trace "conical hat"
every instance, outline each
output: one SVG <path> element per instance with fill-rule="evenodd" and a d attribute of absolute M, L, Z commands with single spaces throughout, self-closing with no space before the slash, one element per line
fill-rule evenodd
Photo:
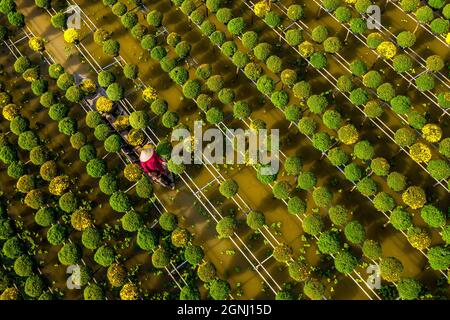
<path fill-rule="evenodd" d="M 154 151 L 153 152 L 153 148 L 147 148 L 142 150 L 140 156 L 140 160 L 141 162 L 145 162 L 149 160 L 152 156 Z"/>

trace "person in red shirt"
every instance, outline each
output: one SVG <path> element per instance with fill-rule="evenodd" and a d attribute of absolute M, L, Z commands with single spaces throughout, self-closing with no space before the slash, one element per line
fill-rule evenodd
<path fill-rule="evenodd" d="M 160 157 L 154 150 L 153 147 L 146 145 L 141 152 L 140 157 L 140 164 L 144 171 L 149 175 L 159 177 L 163 175 L 167 172 L 165 160 Z"/>

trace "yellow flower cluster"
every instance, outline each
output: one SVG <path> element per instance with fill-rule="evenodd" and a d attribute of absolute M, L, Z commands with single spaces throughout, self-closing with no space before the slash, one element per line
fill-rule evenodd
<path fill-rule="evenodd" d="M 146 102 L 150 103 L 157 99 L 158 95 L 157 91 L 155 88 L 151 87 L 147 87 L 147 88 L 143 90 L 143 98 Z"/>
<path fill-rule="evenodd" d="M 139 164 L 133 163 L 131 164 L 127 164 L 127 165 L 124 170 L 124 174 L 125 178 L 131 182 L 135 182 L 139 180 L 142 176 L 142 170 Z"/>
<path fill-rule="evenodd" d="M 144 134 L 141 130 L 137 129 L 131 129 L 128 134 L 127 137 L 128 142 L 133 146 L 143 145 L 145 138 Z"/>
<path fill-rule="evenodd" d="M 113 108 L 113 102 L 108 98 L 104 96 L 102 96 L 98 98 L 96 102 L 96 107 L 97 111 L 102 112 L 108 113 L 112 112 Z"/>
<path fill-rule="evenodd" d="M 422 133 L 424 138 L 428 141 L 433 143 L 438 142 L 441 140 L 442 136 L 442 130 L 438 125 L 430 123 L 431 124 L 426 124 L 422 129 Z"/>
<path fill-rule="evenodd" d="M 94 81 L 90 79 L 84 79 L 81 83 L 80 87 L 82 91 L 86 93 L 87 94 L 91 94 L 95 92 L 97 88 L 97 87 Z"/>
<path fill-rule="evenodd" d="M 299 48 L 300 55 L 303 57 L 308 57 L 312 55 L 315 51 L 314 45 L 310 42 L 309 41 L 305 41 L 300 44 L 298 50 Z"/>
<path fill-rule="evenodd" d="M 80 36 L 78 31 L 76 29 L 72 28 L 68 28 L 68 29 L 64 31 L 64 39 L 66 42 L 71 44 L 79 41 L 80 40 Z"/>
<path fill-rule="evenodd" d="M 431 152 L 428 146 L 420 142 L 418 142 L 411 146 L 410 150 L 410 154 L 413 160 L 419 163 L 428 163 L 431 159 Z"/>
<path fill-rule="evenodd" d="M 137 300 L 138 298 L 138 288 L 132 283 L 126 283 L 122 288 L 120 291 L 120 296 L 121 300 Z"/>
<path fill-rule="evenodd" d="M 129 116 L 125 115 L 122 115 L 117 117 L 113 124 L 116 130 L 120 131 L 124 130 L 129 127 Z"/>
<path fill-rule="evenodd" d="M 345 3 L 350 4 L 354 4 L 358 1 L 356 0 L 345 0 Z"/>
<path fill-rule="evenodd" d="M 287 83 L 289 84 L 295 82 L 297 76 L 295 71 L 290 69 L 285 69 L 281 75 L 281 79 L 283 83 Z"/>
<path fill-rule="evenodd" d="M 93 222 L 91 214 L 87 210 L 82 209 L 75 211 L 71 216 L 71 223 L 74 229 L 79 231 L 83 231 L 91 226 Z"/>
<path fill-rule="evenodd" d="M 261 2 L 256 3 L 253 10 L 256 16 L 260 17 L 258 18 L 263 18 L 270 10 L 270 5 L 268 2 L 264 1 L 259 1 Z"/>
<path fill-rule="evenodd" d="M 30 68 L 25 71 L 22 75 L 23 79 L 28 82 L 32 82 L 38 79 L 39 79 L 39 71 L 37 67 L 35 68 Z"/>
<path fill-rule="evenodd" d="M 3 108 L 2 113 L 3 117 L 7 120 L 10 121 L 19 115 L 20 107 L 14 104 L 8 104 Z"/>
<path fill-rule="evenodd" d="M 407 205 L 413 209 L 418 209 L 424 206 L 426 202 L 426 198 L 425 193 L 422 188 L 421 188 L 417 186 L 412 186 L 407 189 L 407 190 L 403 192 L 402 197 L 403 202 Z"/>
<path fill-rule="evenodd" d="M 8 288 L 6 288 L 3 292 L 0 297 L 0 300 L 18 300 L 19 296 L 19 292 L 16 288 L 12 287 Z"/>
<path fill-rule="evenodd" d="M 31 49 L 36 52 L 39 52 L 44 51 L 45 48 L 44 41 L 42 38 L 38 37 L 32 37 L 31 39 L 30 37 L 28 44 Z"/>
<path fill-rule="evenodd" d="M 410 235 L 408 235 L 408 241 L 410 242 L 411 246 L 419 250 L 423 250 L 427 248 L 431 245 L 431 239 L 427 232 L 423 230 L 419 231 L 421 232 L 415 232 Z"/>
<path fill-rule="evenodd" d="M 183 247 L 187 245 L 189 241 L 189 235 L 188 231 L 182 228 L 177 228 L 172 232 L 171 237 L 172 244 L 177 247 Z"/>
<path fill-rule="evenodd" d="M 450 33 L 448 33 L 446 37 L 446 43 L 449 44 L 450 44 Z"/>
<path fill-rule="evenodd" d="M 126 279 L 127 274 L 126 270 L 124 266 L 116 262 L 115 262 L 108 268 L 107 272 L 107 276 L 108 280 L 113 287 L 119 287 L 123 285 Z"/>
<path fill-rule="evenodd" d="M 338 136 L 341 142 L 345 144 L 349 145 L 353 144 L 357 142 L 359 138 L 359 134 L 357 130 L 353 125 L 349 124 L 348 125 L 341 127 L 338 131 Z"/>
<path fill-rule="evenodd" d="M 394 43 L 393 43 L 389 41 L 385 41 L 378 45 L 378 46 L 376 50 L 379 55 L 386 59 L 392 59 L 397 53 L 397 48 Z"/>
<path fill-rule="evenodd" d="M 59 196 L 66 192 L 70 185 L 70 181 L 68 176 L 57 176 L 51 180 L 48 188 L 50 193 L 54 195 Z"/>

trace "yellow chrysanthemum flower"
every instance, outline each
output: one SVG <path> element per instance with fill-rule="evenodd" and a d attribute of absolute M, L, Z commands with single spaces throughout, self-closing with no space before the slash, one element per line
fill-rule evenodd
<path fill-rule="evenodd" d="M 45 48 L 44 40 L 42 38 L 38 37 L 32 37 L 31 39 L 30 37 L 28 44 L 31 49 L 36 52 L 40 52 L 44 50 Z"/>
<path fill-rule="evenodd" d="M 438 142 L 441 140 L 442 136 L 442 130 L 438 125 L 430 123 L 431 124 L 426 124 L 422 129 L 422 133 L 424 138 L 428 141 L 433 143 Z"/>
<path fill-rule="evenodd" d="M 71 44 L 74 43 L 78 42 L 80 40 L 80 36 L 78 31 L 76 29 L 72 28 L 68 28 L 68 29 L 64 31 L 64 39 L 66 42 Z"/>
<path fill-rule="evenodd" d="M 411 146 L 410 150 L 410 154 L 413 160 L 419 163 L 423 162 L 424 163 L 428 163 L 431 159 L 431 152 L 428 146 L 420 142 L 418 142 Z"/>
<path fill-rule="evenodd" d="M 98 98 L 96 102 L 96 107 L 97 111 L 102 112 L 108 113 L 112 112 L 113 108 L 113 102 L 108 98 L 104 96 L 102 96 Z"/>
<path fill-rule="evenodd" d="M 115 262 L 108 268 L 107 273 L 107 277 L 110 283 L 113 287 L 119 287 L 123 285 L 126 279 L 127 273 L 126 268 L 122 265 L 116 262 Z"/>
<path fill-rule="evenodd" d="M 97 87 L 95 82 L 91 79 L 84 79 L 81 83 L 80 87 L 85 93 L 90 94 L 94 93 L 96 91 Z"/>
<path fill-rule="evenodd" d="M 314 45 L 310 42 L 309 41 L 305 41 L 301 43 L 298 48 L 301 56 L 304 57 L 308 57 L 312 55 L 315 51 Z"/>
<path fill-rule="evenodd" d="M 2 113 L 3 117 L 7 120 L 10 121 L 14 118 L 19 115 L 20 107 L 14 104 L 8 104 L 3 108 Z"/>
<path fill-rule="evenodd" d="M 397 53 L 397 48 L 394 43 L 393 43 L 389 41 L 383 41 L 377 48 L 377 53 L 381 56 L 386 59 L 392 59 Z"/>
<path fill-rule="evenodd" d="M 340 141 L 347 145 L 349 145 L 353 144 L 357 142 L 359 138 L 359 134 L 357 130 L 353 125 L 349 124 L 348 125 L 341 127 L 338 131 L 338 136 Z"/>
<path fill-rule="evenodd" d="M 83 231 L 91 226 L 93 222 L 91 214 L 86 210 L 82 209 L 75 211 L 71 216 L 71 224 L 75 230 L 82 231 Z"/>
<path fill-rule="evenodd" d="M 127 137 L 128 142 L 133 146 L 136 146 L 141 145 L 144 143 L 145 139 L 144 133 L 140 130 L 138 129 L 131 129 L 128 134 Z"/>
<path fill-rule="evenodd" d="M 256 15 L 261 18 L 265 17 L 265 16 L 270 10 L 270 5 L 268 2 L 264 1 L 259 1 L 261 2 L 256 3 L 253 10 L 255 14 Z"/>
<path fill-rule="evenodd" d="M 25 71 L 22 75 L 23 79 L 26 81 L 31 83 L 32 82 L 39 79 L 39 70 L 36 66 L 35 68 L 30 68 Z"/>
<path fill-rule="evenodd" d="M 138 289 L 135 284 L 130 283 L 126 283 L 122 288 L 120 291 L 120 296 L 121 300 L 137 300 L 138 298 Z"/>
<path fill-rule="evenodd" d="M 113 125 L 116 130 L 120 131 L 124 130 L 129 127 L 129 116 L 125 115 L 120 115 L 122 116 L 118 116 L 114 122 Z"/>
<path fill-rule="evenodd" d="M 50 193 L 54 195 L 59 196 L 66 192 L 70 185 L 70 181 L 68 176 L 57 176 L 51 180 L 48 188 Z"/>
<path fill-rule="evenodd" d="M 157 99 L 158 95 L 157 90 L 152 87 L 147 87 L 147 88 L 143 90 L 143 98 L 146 102 L 150 103 Z"/>
<path fill-rule="evenodd" d="M 450 44 L 450 34 L 449 32 L 446 36 L 446 43 L 449 44 Z"/>
<path fill-rule="evenodd" d="M 135 163 L 133 163 L 127 165 L 124 170 L 124 174 L 125 178 L 131 182 L 135 182 L 139 180 L 142 176 L 142 171 L 140 165 Z"/>
<path fill-rule="evenodd" d="M 12 287 L 10 288 L 6 288 L 0 296 L 0 300 L 18 300 L 19 296 L 19 292 L 16 288 Z"/>
<path fill-rule="evenodd" d="M 426 198 L 425 193 L 422 188 L 421 188 L 417 186 L 412 186 L 407 189 L 407 190 L 403 192 L 402 197 L 403 202 L 407 205 L 413 209 L 418 209 L 424 206 L 426 202 Z"/>

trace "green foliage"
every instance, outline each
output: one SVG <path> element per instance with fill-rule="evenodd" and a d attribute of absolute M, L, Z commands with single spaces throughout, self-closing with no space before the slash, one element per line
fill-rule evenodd
<path fill-rule="evenodd" d="M 237 183 L 233 180 L 230 179 L 223 182 L 221 184 L 219 188 L 220 193 L 224 196 L 224 197 L 229 198 L 233 197 L 238 191 L 239 187 Z"/>
<path fill-rule="evenodd" d="M 203 259 L 204 255 L 203 249 L 201 247 L 193 245 L 189 245 L 185 248 L 184 255 L 185 259 L 192 265 L 195 266 L 201 263 Z"/>
<path fill-rule="evenodd" d="M 297 180 L 297 187 L 303 190 L 309 190 L 313 188 L 316 184 L 317 183 L 317 179 L 313 172 L 305 171 L 301 173 L 300 173 Z"/>
<path fill-rule="evenodd" d="M 393 210 L 395 206 L 395 201 L 390 195 L 385 192 L 380 192 L 373 198 L 373 203 L 376 209 L 382 212 Z"/>
<path fill-rule="evenodd" d="M 328 211 L 328 214 L 333 224 L 340 226 L 342 226 L 348 223 L 350 219 L 351 215 L 351 214 L 345 207 L 341 205 L 331 207 Z M 351 233 L 353 236 L 353 229 L 355 229 L 355 227 L 353 226 L 348 228 Z"/>
<path fill-rule="evenodd" d="M 261 61 L 265 62 L 269 57 L 270 56 L 272 51 L 272 47 L 269 43 L 265 42 L 262 42 L 258 44 L 253 48 L 253 52 L 256 58 Z"/>
<path fill-rule="evenodd" d="M 354 155 L 358 158 L 362 160 L 368 160 L 372 159 L 374 155 L 375 155 L 373 146 L 371 145 L 369 141 L 365 140 L 364 140 L 357 142 L 354 147 Z"/>
<path fill-rule="evenodd" d="M 428 163 L 427 168 L 427 169 L 430 173 L 432 177 L 439 181 L 443 180 L 447 180 L 450 175 L 450 165 L 447 161 L 438 159 L 436 160 L 432 160 Z"/>
<path fill-rule="evenodd" d="M 170 262 L 170 253 L 165 249 L 161 247 L 160 247 L 154 251 L 151 260 L 152 258 L 152 263 L 154 267 L 160 269 L 164 268 L 168 266 Z"/>
<path fill-rule="evenodd" d="M 33 260 L 30 256 L 26 255 L 23 255 L 19 257 L 14 261 L 14 265 L 13 267 L 16 274 L 21 277 L 28 277 L 32 275 L 34 266 Z"/>
<path fill-rule="evenodd" d="M 326 152 L 332 145 L 333 143 L 331 137 L 325 132 L 318 132 L 313 135 L 312 139 L 312 143 L 314 147 L 318 150 L 322 152 Z"/>
<path fill-rule="evenodd" d="M 234 217 L 226 216 L 219 221 L 216 226 L 216 230 L 219 235 L 219 238 L 228 238 L 232 236 L 236 230 L 237 228 L 237 221 L 233 218 Z"/>
<path fill-rule="evenodd" d="M 214 300 L 226 300 L 228 297 L 231 291 L 230 285 L 225 281 L 220 279 L 216 279 L 211 282 L 209 288 L 209 292 L 211 296 Z"/>
<path fill-rule="evenodd" d="M 358 261 L 355 256 L 352 255 L 349 251 L 345 250 L 337 254 L 334 260 L 334 263 L 337 271 L 346 274 L 350 274 L 355 268 L 358 265 Z"/>
<path fill-rule="evenodd" d="M 85 300 L 104 300 L 105 298 L 104 292 L 103 288 L 98 285 L 99 284 L 92 283 L 85 287 L 85 288 L 83 292 L 83 296 Z"/>
<path fill-rule="evenodd" d="M 67 243 L 59 250 L 58 255 L 58 259 L 62 264 L 67 266 L 76 264 L 80 261 L 82 254 L 81 249 L 74 243 Z"/>
<path fill-rule="evenodd" d="M 338 233 L 334 231 L 324 231 L 319 237 L 317 244 L 320 251 L 321 252 L 325 254 L 336 254 L 339 250 L 341 246 Z"/>
<path fill-rule="evenodd" d="M 207 283 L 213 281 L 216 277 L 216 270 L 215 266 L 210 262 L 206 261 L 204 263 L 200 264 L 197 270 L 197 274 L 200 280 Z"/>
<path fill-rule="evenodd" d="M 344 233 L 348 241 L 354 244 L 360 244 L 365 240 L 366 234 L 364 226 L 358 221 L 355 220 L 350 222 L 345 226 Z"/>
<path fill-rule="evenodd" d="M 136 243 L 142 250 L 146 250 L 148 251 L 152 250 L 156 248 L 158 244 L 158 238 L 154 230 L 144 227 L 138 231 Z"/>
<path fill-rule="evenodd" d="M 94 250 L 98 248 L 100 245 L 102 241 L 102 236 L 101 232 L 97 229 L 93 227 L 89 227 L 82 232 L 82 238 L 81 238 L 83 246 L 84 246 L 88 249 Z"/>
<path fill-rule="evenodd" d="M 412 226 L 412 215 L 407 211 L 399 207 L 396 207 L 392 212 L 389 220 L 395 229 L 400 230 L 406 230 Z"/>
<path fill-rule="evenodd" d="M 134 211 L 129 211 L 131 212 L 128 212 L 121 218 L 122 226 L 125 231 L 131 232 L 135 232 L 142 228 L 144 224 L 144 220 L 140 214 Z"/>
<path fill-rule="evenodd" d="M 109 198 L 109 203 L 112 209 L 118 212 L 125 212 L 129 211 L 132 207 L 132 203 L 131 199 L 128 194 L 125 193 L 120 191 L 117 191 L 111 195 L 110 200 Z"/>
<path fill-rule="evenodd" d="M 66 227 L 65 226 L 58 223 L 58 224 L 53 225 L 47 232 L 47 239 L 49 243 L 56 246 L 57 245 L 63 244 L 67 239 L 68 235 L 68 231 Z"/>
<path fill-rule="evenodd" d="M 45 286 L 43 279 L 38 275 L 32 275 L 27 278 L 24 288 L 26 294 L 31 297 L 35 298 L 40 296 L 43 293 L 44 289 L 44 284 Z"/>
<path fill-rule="evenodd" d="M 111 39 L 110 39 L 103 42 L 103 53 L 109 56 L 115 57 L 119 55 L 120 48 L 120 44 L 117 40 Z"/>
<path fill-rule="evenodd" d="M 227 27 L 228 31 L 232 34 L 238 36 L 242 34 L 246 27 L 246 25 L 244 19 L 241 17 L 237 17 L 232 19 L 228 22 Z"/>
<path fill-rule="evenodd" d="M 447 220 L 446 214 L 436 207 L 433 205 L 429 204 L 422 207 L 420 214 L 422 218 L 429 226 L 433 228 L 437 228 L 444 227 L 446 223 L 446 218 Z"/>
<path fill-rule="evenodd" d="M 56 213 L 53 207 L 46 207 L 38 210 L 35 215 L 35 221 L 39 226 L 44 227 L 48 227 L 56 222 Z"/>
<path fill-rule="evenodd" d="M 149 12 L 146 18 L 147 21 L 149 25 L 156 28 L 160 27 L 162 23 L 163 15 L 160 11 L 154 10 L 153 10 Z"/>
<path fill-rule="evenodd" d="M 344 167 L 344 172 L 345 176 L 349 181 L 356 182 L 360 180 L 363 176 L 363 169 L 357 164 L 353 162 Z"/>
<path fill-rule="evenodd" d="M 89 175 L 94 178 L 99 178 L 106 174 L 107 172 L 107 165 L 106 163 L 103 159 L 95 158 L 88 162 L 86 166 L 86 170 Z"/>
<path fill-rule="evenodd" d="M 314 213 L 305 217 L 302 224 L 303 230 L 308 234 L 315 236 L 319 235 L 323 230 L 325 226 L 325 224 L 322 218 L 319 214 Z"/>
<path fill-rule="evenodd" d="M 403 272 L 404 268 L 402 264 L 399 260 L 394 257 L 385 257 L 387 258 L 383 258 L 379 265 L 382 278 L 387 281 L 391 282 L 395 282 L 399 280 L 402 272 Z"/>
<path fill-rule="evenodd" d="M 370 259 L 374 260 L 378 260 L 382 255 L 382 250 L 381 245 L 377 242 L 376 241 L 367 239 L 368 240 L 365 240 L 362 247 L 362 251 L 364 255 L 365 256 Z"/>
<path fill-rule="evenodd" d="M 387 183 L 389 187 L 390 188 L 394 191 L 396 192 L 400 192 L 406 189 L 407 185 L 407 177 L 402 174 L 398 172 L 391 172 L 387 177 Z"/>
<path fill-rule="evenodd" d="M 370 177 L 366 177 L 362 179 L 361 179 L 356 186 L 356 187 L 361 194 L 367 197 L 370 196 L 374 195 L 377 191 L 378 190 L 378 186 L 376 182 Z"/>
<path fill-rule="evenodd" d="M 418 298 L 420 293 L 422 289 L 420 282 L 412 278 L 401 278 L 397 284 L 397 288 L 399 295 L 402 300 L 414 300 Z"/>
<path fill-rule="evenodd" d="M 296 196 L 293 197 L 288 200 L 288 212 L 291 214 L 296 215 L 300 215 L 305 213 L 306 211 L 306 203 L 300 198 Z"/>
<path fill-rule="evenodd" d="M 325 286 L 318 280 L 314 278 L 310 278 L 305 281 L 303 291 L 306 296 L 312 300 L 322 300 L 323 296 L 325 292 Z M 326 0 L 329 1 L 331 0 Z"/>
<path fill-rule="evenodd" d="M 159 219 L 159 223 L 162 229 L 171 232 L 177 227 L 177 220 L 176 216 L 168 212 L 164 212 L 160 217 Z"/>
<path fill-rule="evenodd" d="M 94 255 L 94 261 L 100 265 L 104 267 L 108 267 L 114 262 L 115 258 L 115 253 L 114 251 L 111 247 L 104 245 L 97 249 Z"/>

